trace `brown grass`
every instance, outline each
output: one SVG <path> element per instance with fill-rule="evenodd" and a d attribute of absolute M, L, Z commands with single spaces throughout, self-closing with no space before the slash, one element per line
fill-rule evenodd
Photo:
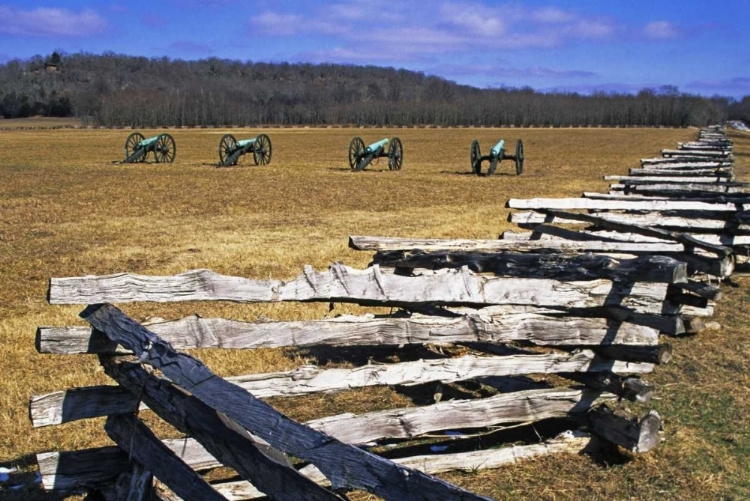
<path fill-rule="evenodd" d="M 122 147 L 129 131 L 81 130 L 0 130 L 0 354 L 4 383 L 0 398 L 0 462 L 25 465 L 34 452 L 82 448 L 109 443 L 98 420 L 36 430 L 30 428 L 26 409 L 29 396 L 75 386 L 110 383 L 91 356 L 64 357 L 35 354 L 33 339 L 36 326 L 79 324 L 78 307 L 52 307 L 44 300 L 49 277 L 121 272 L 170 274 L 198 268 L 257 278 L 292 278 L 308 263 L 319 269 L 336 260 L 363 268 L 370 256 L 347 249 L 348 234 L 436 237 L 494 238 L 507 228 L 505 202 L 510 197 L 575 196 L 607 187 L 601 175 L 623 173 L 643 156 L 656 156 L 661 148 L 694 138 L 697 130 L 642 129 L 467 129 L 445 130 L 269 129 L 275 152 L 270 166 L 253 168 L 251 158 L 240 168 L 216 169 L 218 140 L 225 130 L 171 130 L 178 146 L 175 164 L 121 165 Z M 447 479 L 497 499 L 736 499 L 750 495 L 746 471 L 750 468 L 750 442 L 745 416 L 749 415 L 746 286 L 727 287 L 717 315 L 724 329 L 676 341 L 674 362 L 650 378 L 659 388 L 655 406 L 666 418 L 665 444 L 642 458 L 616 455 L 551 458 L 489 472 L 444 475 Z M 252 320 L 261 315 L 278 319 L 319 318 L 327 313 L 327 305 L 240 305 L 224 304 L 124 305 L 124 310 L 141 321 L 153 315 L 172 319 L 192 312 Z M 307 398 L 278 404 L 294 418 L 308 419 L 330 413 L 407 405 L 405 397 L 385 389 L 328 396 L 312 405 Z M 304 362 L 305 354 L 274 350 L 236 352 L 201 350 L 197 355 L 223 375 L 291 368 Z M 469 174 L 469 142 L 477 137 L 485 151 L 500 137 L 513 145 L 517 137 L 524 139 L 527 161 L 525 174 L 516 178 L 509 162 L 501 164 L 495 177 L 481 179 Z M 357 133 L 368 143 L 395 134 L 404 141 L 405 159 L 402 172 L 388 172 L 385 160 L 358 175 L 348 171 L 346 155 L 349 140 Z M 737 138 L 739 176 L 748 171 L 750 140 Z M 46 499 L 29 490 L 14 494 L 0 489 L 0 499 Z M 239 138 L 252 137 L 258 130 L 231 130 Z M 334 314 L 358 310 L 354 307 L 337 305 Z M 162 131 L 144 131 L 147 137 Z"/>

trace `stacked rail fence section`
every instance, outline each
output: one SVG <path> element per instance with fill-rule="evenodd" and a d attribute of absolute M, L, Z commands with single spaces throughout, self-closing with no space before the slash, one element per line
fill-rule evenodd
<path fill-rule="evenodd" d="M 505 232 L 499 240 L 436 240 L 351 236 L 350 247 L 374 253 L 371 265 L 363 271 L 336 264 L 321 272 L 308 266 L 292 281 L 246 279 L 200 269 L 173 276 L 110 275 L 50 279 L 49 303 L 87 305 L 81 314 L 89 327 L 39 327 L 36 342 L 40 354 L 94 354 L 115 385 L 69 389 L 31 398 L 30 414 L 34 427 L 58 425 L 77 420 L 106 417 L 104 429 L 116 446 L 37 454 L 44 487 L 49 490 L 96 493 L 107 499 L 222 499 L 333 500 L 352 490 L 363 490 L 387 500 L 487 500 L 433 476 L 446 471 L 492 468 L 545 454 L 570 453 L 613 444 L 641 454 L 660 444 L 661 417 L 649 407 L 655 388 L 644 379 L 658 365 L 670 361 L 673 347 L 664 338 L 703 331 L 721 294 L 719 283 L 731 275 L 750 247 L 747 184 L 734 180 L 732 143 L 719 126 L 702 129 L 697 140 L 662 151 L 662 157 L 645 159 L 626 176 L 606 176 L 615 182 L 608 193 L 585 193 L 582 198 L 510 200 L 511 218 L 523 231 Z M 220 301 L 241 302 L 314 301 L 380 307 L 371 314 L 341 316 L 312 321 L 240 321 L 196 316 L 141 325 L 112 304 L 134 302 Z M 221 378 L 184 350 L 195 348 L 257 349 L 282 347 L 363 352 L 382 350 L 398 355 L 381 362 L 354 360 L 331 367 L 306 365 L 290 371 Z M 412 406 L 357 414 L 346 413 L 298 423 L 273 408 L 265 400 L 386 385 L 414 398 Z M 176 438 L 160 438 L 147 423 L 151 412 L 173 427 Z"/>

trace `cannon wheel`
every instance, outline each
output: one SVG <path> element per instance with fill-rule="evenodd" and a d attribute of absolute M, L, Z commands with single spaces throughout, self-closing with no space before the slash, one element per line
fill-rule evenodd
<path fill-rule="evenodd" d="M 129 158 L 135 151 L 138 144 L 146 138 L 140 132 L 135 132 L 130 134 L 126 140 L 125 145 L 125 159 Z M 143 150 L 143 154 L 136 159 L 135 162 L 143 162 L 148 154 Z"/>
<path fill-rule="evenodd" d="M 256 165 L 265 165 L 271 162 L 272 154 L 272 146 L 270 138 L 265 134 L 260 134 L 256 139 L 253 146 L 253 157 Z"/>
<path fill-rule="evenodd" d="M 220 165 L 224 166 L 227 158 L 233 153 L 236 146 L 236 138 L 231 134 L 225 134 L 221 139 L 219 145 L 218 151 L 220 160 Z M 238 163 L 235 160 L 234 164 Z"/>
<path fill-rule="evenodd" d="M 521 138 L 517 142 L 515 156 L 516 174 L 521 175 L 523 171 L 524 165 L 524 151 L 523 144 Z"/>
<path fill-rule="evenodd" d="M 388 164 L 389 170 L 393 171 L 397 171 L 401 170 L 402 165 L 403 161 L 403 148 L 401 140 L 397 137 L 394 137 L 391 141 L 389 146 L 388 155 Z"/>
<path fill-rule="evenodd" d="M 471 166 L 472 172 L 477 175 L 481 175 L 481 154 L 479 142 L 477 140 L 473 140 L 471 147 Z"/>
<path fill-rule="evenodd" d="M 356 169 L 359 161 L 362 157 L 365 150 L 365 146 L 363 140 L 359 137 L 354 137 L 351 141 L 349 147 L 349 165 L 352 170 Z"/>
<path fill-rule="evenodd" d="M 174 161 L 176 154 L 176 145 L 172 135 L 164 133 L 166 134 L 160 134 L 157 139 L 154 148 L 154 153 L 157 163 L 171 163 Z"/>

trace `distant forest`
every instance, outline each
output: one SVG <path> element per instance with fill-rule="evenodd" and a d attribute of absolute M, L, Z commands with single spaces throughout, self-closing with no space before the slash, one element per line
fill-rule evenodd
<path fill-rule="evenodd" d="M 611 94 L 541 93 L 527 87 L 480 89 L 412 71 L 384 67 L 322 64 L 254 63 L 213 58 L 196 61 L 138 57 L 115 54 L 60 54 L 56 52 L 47 57 L 36 56 L 28 60 L 13 60 L 0 66 L 0 114 L 6 118 L 37 116 L 73 116 L 81 118 L 86 124 L 110 126 L 166 126 L 255 125 L 266 124 L 303 125 L 347 124 L 393 126 L 403 125 L 548 126 L 701 126 L 730 118 L 750 121 L 750 95 L 741 101 L 719 96 L 708 98 L 679 92 L 674 86 L 643 90 L 636 94 Z"/>

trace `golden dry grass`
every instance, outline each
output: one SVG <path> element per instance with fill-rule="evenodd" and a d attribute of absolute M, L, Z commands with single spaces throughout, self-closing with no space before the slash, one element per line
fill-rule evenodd
<path fill-rule="evenodd" d="M 246 158 L 245 167 L 216 169 L 218 141 L 225 130 L 170 130 L 178 145 L 175 164 L 119 165 L 127 130 L 0 130 L 0 362 L 3 372 L 0 411 L 0 462 L 27 465 L 29 455 L 39 451 L 76 449 L 108 443 L 99 419 L 32 431 L 26 409 L 29 396 L 75 386 L 110 383 L 91 356 L 60 357 L 35 354 L 33 339 L 36 326 L 80 324 L 77 307 L 48 306 L 44 298 L 49 277 L 122 272 L 170 274 L 197 268 L 256 278 L 292 278 L 308 263 L 320 269 L 335 261 L 363 268 L 370 256 L 347 249 L 348 234 L 430 237 L 496 238 L 501 231 L 510 228 L 504 203 L 510 197 L 578 196 L 583 191 L 602 191 L 606 186 L 601 175 L 623 173 L 643 156 L 656 156 L 661 148 L 694 138 L 697 130 L 643 129 L 269 129 L 275 152 L 271 165 L 257 168 Z M 696 499 L 742 499 L 750 494 L 746 472 L 750 466 L 750 443 L 745 416 L 749 415 L 745 285 L 728 289 L 718 311 L 724 330 L 676 341 L 674 362 L 650 378 L 659 389 L 655 406 L 666 418 L 665 444 L 654 452 L 635 458 L 621 456 L 552 458 L 489 472 L 445 475 L 447 479 L 497 499 Z M 194 312 L 252 320 L 261 315 L 277 319 L 320 318 L 328 312 L 328 305 L 251 305 L 186 303 L 173 305 L 131 304 L 122 309 L 141 321 L 151 316 L 174 318 Z M 278 404 L 297 420 L 331 413 L 408 405 L 405 397 L 383 388 L 326 397 L 312 405 L 305 398 Z M 200 350 L 198 356 L 223 375 L 287 369 L 303 363 L 305 354 L 273 350 L 250 352 Z M 485 152 L 500 137 L 510 144 L 522 137 L 528 161 L 523 176 L 514 176 L 510 162 L 499 165 L 498 175 L 486 179 L 467 174 L 470 140 L 479 139 Z M 402 172 L 388 172 L 385 160 L 361 173 L 348 172 L 346 153 L 351 136 L 360 134 L 367 143 L 396 134 L 404 141 L 405 159 Z M 738 172 L 748 172 L 750 141 L 738 137 Z M 0 489 L 0 499 L 49 499 L 31 490 L 14 493 Z M 259 130 L 234 129 L 237 138 L 253 137 Z M 334 313 L 357 311 L 357 307 L 337 305 Z"/>

